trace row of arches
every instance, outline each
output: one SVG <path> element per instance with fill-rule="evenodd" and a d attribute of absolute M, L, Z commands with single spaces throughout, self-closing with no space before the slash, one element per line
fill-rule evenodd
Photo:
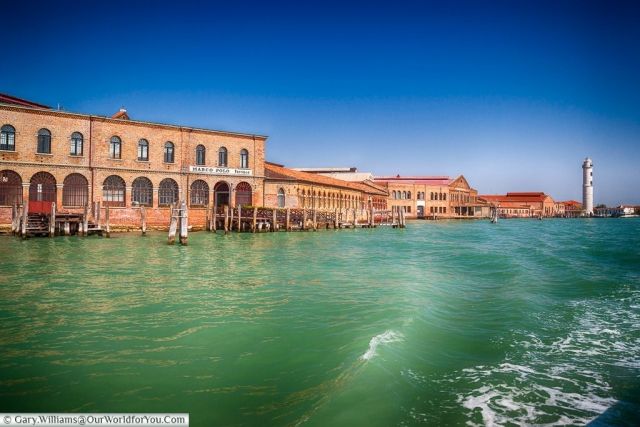
<path fill-rule="evenodd" d="M 104 206 L 121 207 L 126 206 L 126 199 L 130 196 L 132 205 L 153 207 L 154 202 L 154 188 L 150 179 L 143 176 L 138 177 L 133 180 L 130 189 L 131 194 L 127 195 L 127 186 L 125 180 L 117 175 L 110 175 L 103 181 L 102 192 L 102 198 Z M 86 205 L 89 201 L 89 184 L 87 178 L 75 172 L 65 177 L 62 187 L 62 205 L 68 207 L 77 207 Z M 38 172 L 31 177 L 29 188 L 29 201 L 48 202 L 55 202 L 57 198 L 57 183 L 55 177 L 47 172 Z M 23 197 L 23 191 L 22 178 L 16 172 L 9 170 L 2 170 L 0 174 L 0 205 L 9 206 L 22 203 Z M 168 206 L 179 201 L 180 190 L 177 182 L 170 178 L 165 178 L 159 184 L 157 190 L 158 206 Z M 208 206 L 210 201 L 210 188 L 208 183 L 203 180 L 194 180 L 189 187 L 189 202 L 191 206 Z M 236 206 L 243 205 L 252 205 L 252 186 L 246 182 L 240 182 L 234 188 Z M 229 184 L 223 181 L 215 184 L 213 191 L 217 206 L 229 205 L 231 192 Z M 278 193 L 278 202 L 284 204 L 284 189 Z"/>
<path fill-rule="evenodd" d="M 303 190 L 299 194 L 302 208 L 324 208 L 328 209 L 345 208 L 358 208 L 362 202 L 362 198 L 357 196 L 324 191 L 307 190 Z"/>

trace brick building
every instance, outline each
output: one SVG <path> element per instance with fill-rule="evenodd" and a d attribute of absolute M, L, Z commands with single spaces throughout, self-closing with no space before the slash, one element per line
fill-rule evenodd
<path fill-rule="evenodd" d="M 555 202 L 551 196 L 547 195 L 543 192 L 512 192 L 505 195 L 481 195 L 480 198 L 495 206 L 498 210 L 498 214 L 503 217 L 550 217 L 564 215 L 564 210 L 563 205 Z"/>
<path fill-rule="evenodd" d="M 378 210 L 387 210 L 387 192 L 382 188 L 369 181 L 359 182 L 346 181 L 315 173 L 310 173 L 285 167 L 276 163 L 265 162 L 265 173 L 264 194 L 266 206 L 333 210 L 334 209 L 368 209 L 372 207 Z"/>
<path fill-rule="evenodd" d="M 47 211 L 53 201 L 61 212 L 82 211 L 84 205 L 95 201 L 109 207 L 112 224 L 139 224 L 139 206 L 146 206 L 148 225 L 168 225 L 170 205 L 184 199 L 190 205 L 190 224 L 204 224 L 206 207 L 216 201 L 218 205 L 263 205 L 265 136 L 131 120 L 124 109 L 109 117 L 54 110 L 46 106 L 6 95 L 0 95 L 0 224 L 11 223 L 11 206 L 29 200 L 29 211 Z"/>
<path fill-rule="evenodd" d="M 414 176 L 405 177 L 398 176 L 380 177 L 373 178 L 375 183 L 385 188 L 389 194 L 388 206 L 397 206 L 404 210 L 408 218 L 456 218 L 485 217 L 489 215 L 488 204 L 477 199 L 477 191 L 471 187 L 462 175 L 453 180 L 446 176 Z"/>

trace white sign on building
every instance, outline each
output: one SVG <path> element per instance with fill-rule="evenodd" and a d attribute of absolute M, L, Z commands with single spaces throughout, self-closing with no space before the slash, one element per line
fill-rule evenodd
<path fill-rule="evenodd" d="M 245 176 L 253 176 L 252 169 L 240 169 L 221 167 L 198 166 L 190 165 L 189 170 L 190 173 L 196 173 L 212 175 L 222 175 Z"/>

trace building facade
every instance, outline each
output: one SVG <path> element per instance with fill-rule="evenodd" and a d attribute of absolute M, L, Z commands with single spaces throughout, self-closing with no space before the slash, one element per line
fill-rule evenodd
<path fill-rule="evenodd" d="M 337 179 L 319 174 L 305 172 L 289 168 L 270 162 L 265 162 L 264 196 L 266 206 L 325 210 L 346 209 L 366 210 L 373 208 L 377 210 L 387 210 L 387 192 L 383 189 L 370 182 L 354 182 Z"/>
<path fill-rule="evenodd" d="M 145 206 L 149 225 L 168 225 L 171 204 L 185 200 L 190 208 L 190 224 L 204 224 L 207 207 L 213 205 L 263 205 L 265 136 L 237 133 L 131 120 L 126 111 L 121 110 L 112 117 L 107 117 L 58 111 L 23 100 L 5 96 L 0 98 L 0 224 L 10 224 L 12 205 L 28 202 L 30 212 L 47 212 L 54 201 L 58 211 L 78 212 L 94 202 L 100 202 L 102 207 L 109 206 L 111 222 L 115 225 L 139 224 L 140 206 Z"/>
<path fill-rule="evenodd" d="M 463 175 L 453 180 L 445 176 L 423 176 L 403 177 L 398 175 L 385 177 L 375 177 L 374 182 L 384 187 L 389 194 L 388 204 L 404 210 L 408 218 L 427 218 L 431 219 L 446 218 L 466 218 L 487 217 L 489 213 L 489 207 L 485 202 L 478 200 L 477 191 L 470 186 Z"/>
<path fill-rule="evenodd" d="M 543 192 L 512 192 L 505 195 L 482 195 L 478 197 L 486 201 L 497 209 L 500 216 L 508 218 L 513 217 L 525 218 L 532 217 L 549 217 L 560 216 L 564 214 L 564 205 L 555 202 L 551 196 L 547 195 Z"/>

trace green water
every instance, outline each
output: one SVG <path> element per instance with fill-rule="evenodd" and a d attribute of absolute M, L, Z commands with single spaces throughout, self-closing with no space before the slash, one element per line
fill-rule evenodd
<path fill-rule="evenodd" d="M 115 235 L 111 240 L 97 237 L 18 240 L 0 236 L 0 411 L 190 412 L 192 426 L 233 425 L 296 425 L 323 426 L 584 424 L 594 419 L 594 425 L 636 425 L 640 418 L 640 219 L 611 219 L 607 220 L 514 220 L 498 222 L 415 222 L 403 231 L 390 229 L 223 235 L 191 233 L 188 247 L 167 246 L 164 233 L 143 237 L 133 234 Z"/>

